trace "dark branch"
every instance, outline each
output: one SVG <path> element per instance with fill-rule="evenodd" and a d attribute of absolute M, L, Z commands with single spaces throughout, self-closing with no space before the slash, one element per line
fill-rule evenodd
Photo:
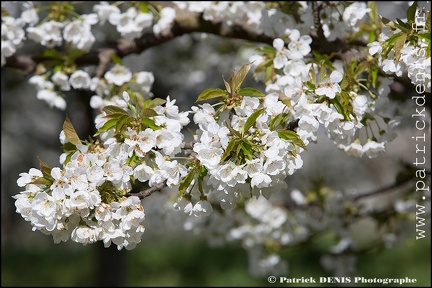
<path fill-rule="evenodd" d="M 341 38 L 337 38 L 333 41 L 329 41 L 325 36 L 321 21 L 321 10 L 329 3 L 325 2 L 310 1 L 312 2 L 308 2 L 312 5 L 312 10 L 314 21 L 314 28 L 311 32 L 311 36 L 313 40 L 311 44 L 312 50 L 316 51 L 322 54 L 330 54 L 334 52 L 339 52 L 344 53 L 349 51 L 354 47 L 363 47 L 367 45 L 358 41 L 354 42 L 352 40 L 350 44 L 345 43 Z M 348 56 L 343 55 L 339 58 L 344 58 Z"/>
<path fill-rule="evenodd" d="M 216 23 L 203 19 L 202 14 L 196 13 L 178 11 L 176 20 L 173 25 L 170 32 L 164 35 L 156 35 L 153 33 L 147 33 L 138 39 L 132 40 L 121 39 L 113 45 L 106 44 L 106 48 L 100 49 L 96 51 L 91 51 L 75 59 L 75 64 L 80 67 L 83 66 L 95 65 L 99 66 L 98 74 L 101 74 L 102 68 L 106 66 L 107 54 L 114 52 L 121 58 L 125 57 L 132 54 L 139 54 L 149 48 L 159 45 L 186 34 L 199 33 L 207 33 L 217 35 L 228 38 L 241 39 L 254 42 L 272 45 L 273 38 L 263 34 L 258 34 L 248 30 L 238 25 L 227 26 L 220 22 Z M 5 67 L 11 67 L 21 69 L 24 73 L 29 74 L 35 71 L 38 64 L 48 59 L 40 57 L 27 55 L 18 55 L 16 54 L 6 59 Z M 341 45 L 340 40 L 329 42 L 323 34 L 321 25 L 318 26 L 318 35 L 312 37 L 313 39 L 312 48 L 322 53 L 347 50 L 345 45 Z M 320 7 L 313 3 L 314 7 Z M 316 10 L 319 12 L 319 8 L 314 8 Z"/>
<path fill-rule="evenodd" d="M 19 69 L 27 75 L 35 71 L 37 66 L 38 62 L 29 55 L 13 55 L 10 57 L 6 58 L 6 62 L 4 67 L 7 67 Z"/>
<path fill-rule="evenodd" d="M 157 184 L 154 186 L 142 191 L 134 193 L 129 193 L 125 195 L 126 197 L 135 196 L 140 197 L 138 198 L 143 199 L 149 196 L 153 193 L 161 190 L 165 187 L 166 187 L 166 181 L 165 180 L 164 182 Z"/>
<path fill-rule="evenodd" d="M 376 190 L 358 195 L 351 200 L 355 202 L 363 198 L 369 197 L 388 192 L 390 192 L 395 189 L 400 187 L 407 183 L 416 179 L 415 175 L 412 175 L 408 176 L 398 180 L 394 183 Z M 430 175 L 431 171 L 427 171 L 425 174 Z"/>

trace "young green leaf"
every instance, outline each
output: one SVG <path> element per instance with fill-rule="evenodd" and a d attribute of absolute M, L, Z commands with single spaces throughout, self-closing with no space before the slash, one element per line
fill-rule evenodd
<path fill-rule="evenodd" d="M 31 184 L 39 185 L 50 186 L 51 186 L 53 182 L 43 177 L 38 177 L 38 178 L 32 181 Z"/>
<path fill-rule="evenodd" d="M 81 141 L 79 137 L 76 132 L 76 131 L 67 115 L 63 125 L 63 130 L 68 141 L 75 145 L 80 145 L 81 143 Z"/>
<path fill-rule="evenodd" d="M 229 94 L 231 93 L 231 89 L 230 85 L 225 79 L 223 75 L 222 76 L 224 82 L 225 88 L 226 86 L 226 90 Z"/>
<path fill-rule="evenodd" d="M 181 198 L 183 196 L 187 189 L 190 185 L 195 176 L 195 169 L 193 169 L 188 172 L 188 174 L 180 181 L 179 186 L 179 198 Z"/>
<path fill-rule="evenodd" d="M 242 141 L 240 145 L 244 155 L 245 155 L 248 160 L 252 160 L 253 158 L 252 146 L 250 144 L 243 141 Z"/>
<path fill-rule="evenodd" d="M 372 87 L 376 88 L 378 79 L 379 68 L 378 67 L 376 64 L 372 64 L 370 67 L 370 74 L 372 81 Z"/>
<path fill-rule="evenodd" d="M 407 36 L 408 35 L 404 33 L 395 41 L 394 46 L 394 51 L 395 49 L 394 56 L 396 61 L 399 61 L 399 59 L 401 55 L 401 50 L 404 46 Z"/>
<path fill-rule="evenodd" d="M 415 15 L 417 7 L 417 1 L 414 1 L 412 5 L 407 9 L 406 15 L 408 22 L 414 22 L 415 18 Z"/>
<path fill-rule="evenodd" d="M 112 105 L 108 105 L 103 108 L 102 111 L 106 113 L 107 115 L 115 113 L 120 113 L 125 115 L 129 115 L 129 113 L 123 109 L 117 106 Z"/>
<path fill-rule="evenodd" d="M 154 120 L 153 120 L 149 118 L 146 118 L 142 119 L 141 123 L 145 125 L 145 128 L 147 128 L 147 127 L 155 131 L 161 129 L 161 127 L 155 124 Z"/>
<path fill-rule="evenodd" d="M 237 94 L 242 96 L 259 97 L 264 97 L 265 95 L 265 94 L 258 90 L 253 88 L 247 87 L 240 89 Z"/>
<path fill-rule="evenodd" d="M 233 82 L 233 87 L 234 91 L 237 91 L 243 82 L 246 76 L 250 69 L 252 64 L 246 64 L 240 69 L 238 73 L 235 74 Z"/>
<path fill-rule="evenodd" d="M 141 117 L 144 118 L 153 117 L 158 115 L 156 111 L 152 109 L 149 108 L 145 108 L 141 110 Z"/>
<path fill-rule="evenodd" d="M 259 47 L 257 50 L 257 52 L 263 53 L 266 54 L 275 55 L 276 53 L 276 49 L 270 46 L 266 45 L 266 46 Z"/>
<path fill-rule="evenodd" d="M 281 113 L 279 114 L 278 114 L 270 120 L 269 125 L 270 130 L 275 130 L 281 123 L 285 122 L 288 116 L 288 114 L 286 113 Z"/>
<path fill-rule="evenodd" d="M 211 99 L 219 97 L 222 97 L 227 95 L 227 93 L 226 91 L 219 88 L 209 88 L 204 91 L 199 95 L 197 100 L 195 101 L 197 102 Z"/>
<path fill-rule="evenodd" d="M 228 159 L 231 154 L 231 153 L 233 149 L 238 143 L 238 139 L 231 139 L 226 148 L 224 153 L 221 157 L 221 161 L 224 161 Z"/>
<path fill-rule="evenodd" d="M 166 103 L 166 100 L 161 98 L 153 98 L 155 99 L 150 99 L 145 102 L 146 104 L 149 100 L 149 102 L 148 104 L 143 107 L 145 108 L 153 108 L 157 106 L 160 106 Z"/>
<path fill-rule="evenodd" d="M 125 124 L 133 120 L 133 118 L 128 115 L 124 115 L 119 118 L 118 117 L 118 122 L 116 124 L 116 134 L 119 133 Z"/>
<path fill-rule="evenodd" d="M 118 118 L 114 118 L 116 119 L 111 119 L 104 123 L 104 125 L 98 129 L 94 136 L 96 136 L 102 133 L 107 131 L 112 128 L 115 127 L 117 122 L 118 122 Z"/>
<path fill-rule="evenodd" d="M 284 130 L 278 130 L 277 132 L 279 137 L 285 140 L 286 140 L 290 141 L 293 145 L 298 146 L 306 150 L 307 150 L 307 148 L 303 141 L 301 139 L 299 135 L 295 132 L 291 130 L 286 130 L 282 129 Z"/>
<path fill-rule="evenodd" d="M 356 77 L 363 72 L 368 68 L 370 64 L 368 64 L 370 63 L 366 60 L 364 61 L 357 65 L 357 66 L 354 72 L 354 77 Z"/>
<path fill-rule="evenodd" d="M 246 122 L 244 126 L 245 127 L 241 127 L 242 132 L 247 132 L 255 123 L 257 119 L 265 110 L 265 108 L 261 108 L 251 114 L 246 121 Z"/>
<path fill-rule="evenodd" d="M 38 158 L 40 164 L 42 175 L 43 173 L 43 177 L 47 178 L 51 178 L 52 177 L 51 174 L 51 168 L 49 168 L 49 166 L 44 162 L 40 159 Z"/>
<path fill-rule="evenodd" d="M 117 119 L 123 116 L 130 116 L 127 114 L 117 112 L 109 114 L 108 114 L 103 118 L 110 119 Z"/>

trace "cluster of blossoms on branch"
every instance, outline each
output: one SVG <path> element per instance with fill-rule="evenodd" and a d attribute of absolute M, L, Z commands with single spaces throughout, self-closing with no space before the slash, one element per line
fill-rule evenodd
<path fill-rule="evenodd" d="M 103 108 L 104 113 L 96 120 L 102 142 L 81 143 L 70 121 L 66 121 L 60 137 L 65 152 L 60 157 L 61 167 L 49 168 L 45 163 L 40 170 L 33 168 L 27 173 L 21 173 L 17 184 L 26 189 L 15 197 L 17 210 L 36 229 L 53 236 L 55 243 L 70 240 L 85 244 L 103 241 L 107 247 L 114 243 L 120 248 L 133 249 L 140 241 L 145 228 L 141 223 L 144 219 L 144 212 L 140 199 L 136 196 L 124 197 L 131 189 L 131 181 L 149 182 L 150 186 L 166 182 L 168 186 L 176 185 L 187 170 L 175 160 L 171 161 L 165 159 L 163 155 L 173 155 L 182 146 L 183 136 L 179 131 L 188 123 L 187 113 L 178 113 L 175 100 L 167 102 L 165 108 L 150 100 L 145 105 L 153 108 L 143 108 L 134 119 L 126 111 L 116 106 L 107 106 Z M 114 127 L 122 120 L 130 124 L 121 136 Z M 129 94 L 124 91 L 123 102 L 129 103 Z M 120 113 L 123 120 L 114 117 Z"/>
<path fill-rule="evenodd" d="M 430 32 L 430 23 L 417 21 L 420 9 L 410 8 L 407 19 L 396 22 L 380 20 L 374 3 L 326 2 L 316 4 L 300 1 L 292 5 L 278 3 L 225 1 L 211 2 L 174 1 L 166 6 L 144 2 L 113 4 L 102 2 L 93 6 L 93 13 L 77 15 L 74 6 L 66 2 L 56 2 L 41 22 L 37 8 L 27 3 L 19 17 L 2 16 L 2 67 L 29 39 L 46 48 L 39 57 L 48 60 L 29 81 L 37 89 L 37 98 L 46 102 L 49 106 L 64 110 L 67 105 L 63 93 L 72 90 L 86 90 L 94 93 L 88 104 L 99 113 L 94 119 L 97 132 L 91 140 L 80 140 L 70 120 L 66 118 L 60 138 L 64 153 L 60 157 L 61 167 L 50 168 L 41 160 L 41 169 L 31 168 L 28 173 L 21 173 L 17 183 L 25 190 L 14 196 L 17 212 L 37 230 L 53 236 L 55 243 L 70 240 L 85 244 L 103 241 L 107 247 L 114 243 L 119 248 L 133 249 L 141 240 L 144 229 L 142 222 L 145 216 L 141 200 L 166 186 L 179 188 L 171 208 L 190 216 L 187 229 L 204 233 L 213 239 L 240 240 L 252 259 L 251 272 L 257 275 L 282 274 L 286 267 L 276 252 L 280 247 L 301 243 L 313 232 L 337 227 L 340 243 L 332 250 L 337 255 L 352 248 L 343 215 L 351 212 L 342 203 L 353 199 L 339 192 L 324 197 L 318 189 L 310 201 L 299 191 L 291 191 L 291 201 L 295 207 L 305 207 L 313 202 L 327 217 L 317 224 L 305 211 L 289 212 L 289 207 L 275 207 L 270 201 L 271 196 L 288 189 L 285 179 L 303 166 L 302 154 L 307 152 L 308 144 L 318 141 L 317 131 L 323 128 L 338 148 L 353 156 L 373 158 L 385 150 L 385 144 L 394 138 L 399 116 L 397 107 L 388 97 L 393 80 L 382 76 L 407 74 L 413 84 L 423 83 L 426 91 L 430 91 L 430 40 L 422 30 L 409 28 L 414 23 Z M 173 26 L 178 24 L 177 14 L 194 13 L 211 23 L 221 24 L 220 34 L 225 35 L 241 26 L 244 32 L 266 37 L 268 45 L 259 45 L 246 64 L 232 74 L 228 80 L 223 79 L 224 88 L 210 88 L 203 91 L 190 111 L 179 111 L 175 98 L 155 98 L 151 90 L 154 80 L 153 73 L 148 71 L 132 72 L 113 51 L 100 56 L 97 69 L 80 69 L 76 62 L 92 49 L 97 40 L 95 32 L 112 25 L 121 37 L 129 41 L 146 39 L 150 33 L 156 40 L 171 36 Z M 321 53 L 315 50 L 314 39 L 320 38 L 328 44 L 344 35 L 355 35 L 345 41 L 363 41 L 363 55 L 358 59 L 340 51 Z M 255 80 L 265 85 L 264 91 L 241 86 L 251 70 Z M 192 143 L 186 143 L 182 129 L 191 123 L 190 116 L 196 128 Z M 422 69 L 424 78 L 418 79 L 418 69 Z M 366 29 L 360 29 L 358 24 L 363 21 Z"/>

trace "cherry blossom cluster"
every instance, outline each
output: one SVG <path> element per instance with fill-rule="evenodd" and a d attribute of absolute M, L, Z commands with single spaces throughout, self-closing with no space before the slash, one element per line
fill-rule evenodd
<path fill-rule="evenodd" d="M 431 71 L 430 40 L 426 22 L 430 17 L 430 10 L 424 9 L 417 9 L 414 19 L 403 26 L 399 23 L 390 22 L 383 28 L 378 40 L 368 44 L 369 48 L 369 53 L 377 57 L 379 65 L 386 74 L 391 75 L 402 76 L 405 72 L 414 86 L 416 86 L 419 93 L 431 92 Z M 400 42 L 401 44 L 396 45 L 395 42 Z"/>
<path fill-rule="evenodd" d="M 112 193 L 118 192 L 120 196 L 122 191 L 116 191 L 111 183 L 104 179 L 116 178 L 120 173 L 119 168 L 112 165 L 113 160 L 102 166 L 101 165 L 105 160 L 95 153 L 75 153 L 73 159 L 62 169 L 58 167 L 51 169 L 50 174 L 44 177 L 42 171 L 31 167 L 28 173 L 21 173 L 17 184 L 25 190 L 14 196 L 17 210 L 25 220 L 30 222 L 34 231 L 38 230 L 47 235 L 52 235 L 55 243 L 70 240 L 84 245 L 102 240 L 107 248 L 113 243 L 117 245 L 119 250 L 123 248 L 132 249 L 140 242 L 145 229 L 141 222 L 145 216 L 139 197 L 120 197 Z M 107 170 L 117 168 L 115 174 Z"/>
<path fill-rule="evenodd" d="M 267 198 L 285 187 L 284 179 L 302 167 L 303 162 L 300 156 L 303 149 L 290 140 L 287 135 L 296 136 L 295 132 L 284 129 L 276 130 L 271 124 L 272 117 L 288 112 L 287 106 L 278 100 L 277 94 L 269 94 L 262 98 L 244 96 L 226 119 L 223 114 L 219 115 L 211 105 L 207 103 L 192 107 L 194 115 L 193 120 L 199 127 L 195 136 L 196 140 L 192 150 L 196 153 L 196 158 L 204 168 L 207 174 L 203 179 L 206 184 L 200 192 L 197 185 L 191 185 L 190 193 L 196 193 L 207 198 L 212 202 L 220 203 L 222 209 L 231 209 L 235 207 L 240 198 L 244 197 L 248 199 L 253 197 L 263 195 Z M 256 118 L 252 126 L 245 123 L 252 117 Z"/>
<path fill-rule="evenodd" d="M 117 4 L 110 4 L 107 2 L 103 1 L 93 7 L 94 13 L 78 15 L 74 12 L 73 6 L 65 2 L 46 4 L 56 6 L 48 15 L 49 20 L 39 22 L 39 9 L 36 9 L 31 2 L 24 4 L 23 11 L 17 19 L 11 16 L 2 17 L 2 47 L 1 51 L 2 63 L 2 67 L 5 63 L 5 58 L 14 54 L 18 46 L 27 38 L 45 47 L 50 48 L 58 47 L 65 43 L 69 45 L 68 49 L 90 50 L 96 41 L 92 27 L 97 24 L 102 25 L 107 21 L 114 26 L 120 35 L 127 39 L 135 39 L 140 37 L 147 31 L 151 31 L 158 35 L 164 35 L 171 27 L 175 18 L 175 10 L 170 7 L 163 7 L 160 11 L 150 10 L 145 3 L 139 4 L 139 7 L 131 6 L 122 11 Z"/>
<path fill-rule="evenodd" d="M 31 2 L 26 2 L 25 6 L 25 10 L 21 13 L 19 17 L 14 17 L 7 15 L 2 15 L 1 20 L 1 67 L 6 63 L 6 58 L 11 56 L 15 54 L 16 50 L 22 46 L 22 42 L 26 39 L 25 26 L 29 25 L 30 27 L 34 25 L 39 21 L 39 17 L 36 11 Z"/>
<path fill-rule="evenodd" d="M 287 264 L 278 254 L 279 248 L 298 242 L 307 234 L 299 227 L 295 227 L 294 223 L 295 219 L 289 219 L 289 215 L 285 209 L 275 206 L 263 196 L 244 201 L 244 209 L 237 209 L 225 210 L 223 214 L 219 212 L 215 212 L 211 217 L 188 217 L 185 221 L 184 228 L 196 234 L 200 234 L 204 236 L 212 246 L 220 246 L 226 243 L 235 242 L 240 242 L 242 246 L 248 253 L 250 259 L 249 264 L 250 273 L 258 277 L 264 277 L 268 275 L 282 275 L 287 272 Z"/>
<path fill-rule="evenodd" d="M 301 191 L 297 189 L 292 189 L 287 197 L 279 197 L 276 202 L 268 200 L 262 196 L 242 202 L 242 208 L 226 210 L 222 213 L 217 211 L 210 217 L 196 217 L 192 215 L 186 218 L 184 225 L 184 229 L 198 235 L 203 235 L 211 246 L 221 246 L 227 243 L 240 242 L 249 255 L 249 269 L 251 274 L 261 278 L 270 275 L 286 275 L 288 271 L 287 262 L 280 258 L 279 252 L 286 247 L 299 245 L 310 240 L 312 235 L 316 236 L 330 231 L 335 237 L 333 243 L 321 258 L 321 265 L 327 270 L 337 276 L 355 275 L 358 251 L 364 248 L 362 237 L 367 229 L 373 236 L 369 244 L 390 248 L 396 245 L 413 234 L 412 224 L 409 228 L 403 220 L 392 224 L 382 224 L 378 228 L 377 219 L 368 213 L 372 210 L 379 215 L 383 213 L 379 209 L 369 207 L 360 201 L 353 203 L 353 199 L 359 195 L 356 191 L 346 192 L 333 190 L 328 187 L 323 187 L 313 190 Z M 391 203 L 395 213 L 392 217 L 407 219 L 415 215 L 415 201 L 397 199 Z M 326 197 L 318 200 L 322 193 L 326 193 Z M 165 213 L 173 213 L 168 209 Z"/>
<path fill-rule="evenodd" d="M 145 216 L 141 201 L 137 196 L 125 196 L 131 191 L 132 183 L 136 180 L 151 186 L 165 182 L 169 186 L 176 185 L 187 169 L 176 161 L 167 159 L 179 151 L 183 141 L 183 135 L 179 132 L 183 125 L 188 124 L 187 112 L 179 113 L 174 101 L 167 98 L 165 106 L 157 105 L 153 106 L 154 116 L 141 120 L 145 125 L 139 124 L 126 128 L 122 137 L 117 137 L 115 129 L 106 124 L 115 117 L 108 106 L 96 120 L 101 132 L 102 143 L 94 142 L 81 144 L 69 122 L 65 122 L 65 126 L 60 135 L 60 139 L 65 151 L 60 157 L 60 163 L 64 166 L 51 168 L 43 164 L 41 169 L 31 168 L 28 173 L 21 173 L 17 185 L 26 189 L 14 197 L 17 210 L 25 220 L 30 222 L 35 230 L 39 230 L 48 235 L 52 235 L 55 242 L 71 240 L 85 245 L 102 240 L 107 248 L 112 243 L 117 245 L 119 250 L 123 248 L 132 249 L 140 242 L 145 229 L 141 223 Z M 122 99 L 126 102 L 130 101 L 128 93 L 124 91 Z M 128 111 L 112 108 L 118 113 L 123 112 L 126 117 Z M 120 120 L 115 118 L 115 123 Z"/>
<path fill-rule="evenodd" d="M 297 21 L 293 14 L 283 12 L 275 6 L 258 1 L 205 1 L 201 2 L 193 1 L 173 1 L 179 9 L 197 13 L 202 13 L 205 20 L 215 22 L 219 22 L 225 27 L 230 27 L 236 25 L 242 26 L 246 30 L 259 34 L 264 34 L 274 38 L 280 37 L 286 33 L 286 29 L 297 29 L 303 34 L 310 34 L 311 28 L 314 24 L 312 6 L 305 1 L 297 1 L 297 5 L 295 13 L 302 21 Z M 357 2 L 353 3 L 335 2 L 327 2 L 321 12 L 322 16 L 320 20 L 323 27 L 325 37 L 332 40 L 348 32 L 352 33 L 359 30 L 357 23 L 365 18 L 370 9 L 363 3 Z"/>
<path fill-rule="evenodd" d="M 321 66 L 309 61 L 310 47 L 312 40 L 310 36 L 306 35 L 301 36 L 299 31 L 286 29 L 284 37 L 286 41 L 281 38 L 276 38 L 273 43 L 273 49 L 262 50 L 264 55 L 254 55 L 249 59 L 255 66 L 256 79 L 266 82 L 266 92 L 278 93 L 283 102 L 290 107 L 290 120 L 299 119 L 296 131 L 306 145 L 311 141 L 317 141 L 316 134 L 320 126 L 324 126 L 329 137 L 334 141 L 335 145 L 349 154 L 358 157 L 365 155 L 371 158 L 376 156 L 385 149 L 385 144 L 394 138 L 394 129 L 399 124 L 396 115 L 397 111 L 390 106 L 387 97 L 390 81 L 382 78 L 378 88 L 379 99 L 375 99 L 366 91 L 344 91 L 340 86 L 343 79 L 347 77 L 344 65 L 341 61 L 335 60 L 332 64 L 332 70 L 323 70 Z M 373 120 L 379 127 L 379 133 L 371 133 L 362 136 L 361 131 L 369 128 L 368 120 Z M 269 79 L 265 78 L 264 71 L 269 68 L 274 68 L 275 76 Z M 371 115 L 380 115 L 394 120 L 385 122 L 375 118 Z M 340 104 L 348 100 L 352 104 L 347 105 Z"/>

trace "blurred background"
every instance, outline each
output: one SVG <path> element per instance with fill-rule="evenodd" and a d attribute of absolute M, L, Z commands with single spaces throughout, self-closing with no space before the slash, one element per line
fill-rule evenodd
<path fill-rule="evenodd" d="M 59 165 L 60 145 L 58 137 L 65 117 L 69 116 L 82 140 L 92 133 L 93 112 L 87 105 L 92 94 L 72 92 L 64 95 L 69 105 L 65 111 L 51 109 L 43 102 L 36 99 L 35 89 L 27 83 L 29 77 L 18 71 L 2 68 L 1 81 L 1 286 L 263 286 L 270 285 L 266 279 L 260 279 L 249 274 L 247 253 L 240 245 L 230 244 L 223 247 L 209 247 L 203 237 L 183 231 L 181 223 L 162 221 L 156 208 L 161 199 L 154 195 L 145 199 L 146 227 L 142 242 L 132 251 L 117 251 L 116 246 L 104 249 L 101 243 L 85 246 L 71 242 L 54 244 L 51 237 L 31 230 L 31 225 L 15 212 L 13 196 L 21 191 L 16 182 L 20 173 L 27 172 L 31 167 L 39 168 L 39 158 L 51 167 Z M 152 91 L 156 97 L 164 98 L 169 94 L 183 112 L 188 110 L 201 92 L 210 87 L 221 87 L 223 74 L 227 79 L 234 68 L 244 65 L 255 46 L 239 40 L 225 40 L 216 36 L 194 34 L 183 36 L 137 55 L 125 57 L 124 62 L 134 72 L 151 70 L 156 78 Z M 398 137 L 388 145 L 386 154 L 374 159 L 359 159 L 349 157 L 334 147 L 321 130 L 317 144 L 311 144 L 308 152 L 303 154 L 304 168 L 293 175 L 290 180 L 290 188 L 305 189 L 308 174 L 321 175 L 327 179 L 326 184 L 335 189 L 353 189 L 365 192 L 393 183 L 401 161 L 412 162 L 415 158 L 415 144 L 411 138 L 415 132 L 415 125 L 410 115 L 414 110 L 412 103 L 406 103 L 406 115 L 397 131 Z M 418 286 L 431 286 L 430 243 L 430 221 L 426 239 L 415 241 L 415 234 L 410 234 L 394 248 L 382 251 L 371 251 L 358 256 L 356 276 L 371 278 L 415 278 Z M 288 261 L 288 277 L 324 277 L 332 275 L 321 267 L 322 255 L 328 245 L 325 237 L 309 246 L 288 248 L 282 252 L 283 259 Z M 398 16 L 405 7 L 396 3 L 384 9 L 390 19 Z M 359 226 L 358 239 L 362 241 L 372 236 L 366 226 Z M 376 206 L 388 200 L 385 195 L 371 200 Z M 248 86 L 263 88 L 249 78 Z M 109 39 L 115 37 L 113 33 L 96 37 Z M 427 151 L 430 160 L 430 139 Z M 22 52 L 34 52 L 34 46 L 30 50 Z"/>

